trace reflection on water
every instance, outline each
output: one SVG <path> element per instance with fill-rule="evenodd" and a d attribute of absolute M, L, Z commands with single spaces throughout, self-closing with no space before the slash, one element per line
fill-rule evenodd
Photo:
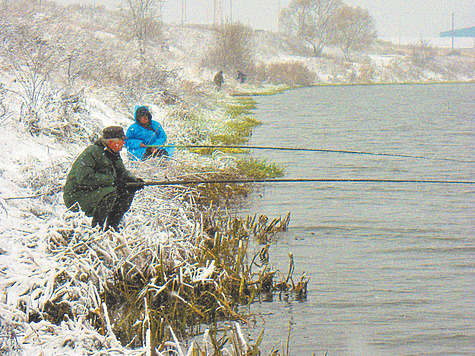
<path fill-rule="evenodd" d="M 296 264 L 295 278 L 304 271 L 311 277 L 307 301 L 285 300 L 252 304 L 250 311 L 264 315 L 258 319 L 257 328 L 265 326 L 265 349 L 269 350 L 279 341 L 286 341 L 290 325 L 290 355 L 327 354 L 332 355 L 475 354 L 474 300 L 474 188 L 466 185 L 319 183 L 303 184 L 281 183 L 264 185 L 243 214 L 263 213 L 273 218 L 291 211 L 290 228 L 271 249 L 271 260 L 284 276 L 288 268 L 288 252 L 293 252 Z M 265 124 L 254 131 L 250 145 L 261 145 L 318 148 L 404 154 L 474 161 L 474 85 L 430 85 L 356 86 L 309 88 L 260 99 L 255 115 Z M 264 151 L 256 151 L 252 154 L 278 162 L 286 167 L 286 178 L 362 178 L 474 180 L 474 163 L 345 154 Z"/>

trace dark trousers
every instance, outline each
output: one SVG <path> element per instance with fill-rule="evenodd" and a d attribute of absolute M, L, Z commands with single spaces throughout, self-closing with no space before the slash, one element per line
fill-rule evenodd
<path fill-rule="evenodd" d="M 97 206 L 93 216 L 92 225 L 93 227 L 98 225 L 105 230 L 111 229 L 118 230 L 118 226 L 124 214 L 129 210 L 135 194 L 135 191 L 130 191 L 125 188 L 117 188 L 115 191 L 107 195 L 101 200 Z"/>

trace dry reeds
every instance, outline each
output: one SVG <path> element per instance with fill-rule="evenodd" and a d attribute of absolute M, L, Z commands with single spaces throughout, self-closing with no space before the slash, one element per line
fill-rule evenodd
<path fill-rule="evenodd" d="M 121 233 L 111 232 L 102 232 L 79 223 L 80 213 L 68 213 L 65 219 L 70 225 L 49 231 L 48 242 L 49 249 L 65 267 L 52 276 L 51 292 L 39 315 L 30 315 L 57 324 L 66 318 L 71 319 L 82 317 L 103 336 L 115 337 L 124 346 L 139 347 L 145 344 L 149 332 L 150 340 L 159 350 L 170 337 L 170 327 L 183 339 L 199 330 L 200 325 L 226 320 L 246 321 L 245 317 L 237 313 L 237 306 L 250 303 L 262 292 L 268 293 L 278 289 L 273 279 L 275 272 L 269 269 L 268 243 L 250 261 L 248 257 L 249 238 L 253 236 L 265 238 L 285 229 L 288 223 L 288 218 L 273 220 L 269 225 L 264 217 L 241 219 L 214 209 L 201 212 L 201 225 L 183 229 L 190 235 L 177 236 L 173 243 L 154 235 L 144 239 L 133 233 L 139 227 L 130 222 Z M 256 262 L 258 256 L 260 264 Z"/>

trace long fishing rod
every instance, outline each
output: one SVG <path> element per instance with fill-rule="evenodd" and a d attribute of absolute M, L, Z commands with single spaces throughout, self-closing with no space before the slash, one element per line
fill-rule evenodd
<path fill-rule="evenodd" d="M 126 184 L 130 186 L 142 185 L 149 186 L 169 186 L 180 185 L 201 184 L 205 183 L 210 184 L 226 184 L 249 183 L 306 183 L 310 182 L 323 183 L 378 183 L 401 184 L 419 183 L 420 184 L 453 184 L 462 185 L 464 184 L 471 185 L 475 184 L 475 181 L 436 180 L 414 179 L 335 179 L 328 178 L 292 179 L 281 178 L 283 179 L 221 179 L 199 180 L 182 180 L 160 181 L 146 181 L 142 183 L 132 182 Z"/>
<path fill-rule="evenodd" d="M 128 182 L 125 184 L 130 187 L 145 186 L 171 186 L 182 185 L 201 184 L 205 183 L 210 184 L 227 184 L 250 183 L 283 183 L 287 182 L 304 183 L 308 182 L 331 183 L 395 183 L 393 184 L 407 183 L 434 184 L 471 185 L 475 184 L 475 181 L 461 181 L 439 180 L 422 180 L 416 179 L 412 180 L 396 179 L 327 179 L 323 178 L 321 179 L 232 179 L 228 180 L 224 179 L 202 180 L 185 180 L 163 181 Z M 47 193 L 29 196 L 10 197 L 2 198 L 5 200 L 28 199 L 35 198 L 47 194 Z"/>
<path fill-rule="evenodd" d="M 181 148 L 197 148 L 224 149 L 249 149 L 270 150 L 293 151 L 313 152 L 328 153 L 337 153 L 350 154 L 365 155 L 380 156 L 395 157 L 408 158 L 432 160 L 448 161 L 468 163 L 475 163 L 473 160 L 462 160 L 449 158 L 431 157 L 416 155 L 402 154 L 384 153 L 360 151 L 327 149 L 310 148 L 288 147 L 260 146 L 234 145 L 150 145 L 147 147 L 162 148 L 170 147 Z"/>

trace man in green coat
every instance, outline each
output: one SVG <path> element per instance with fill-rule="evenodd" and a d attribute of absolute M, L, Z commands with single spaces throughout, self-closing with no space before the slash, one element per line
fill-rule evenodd
<path fill-rule="evenodd" d="M 74 162 L 68 175 L 63 192 L 63 198 L 67 207 L 76 211 L 80 208 L 88 216 L 93 216 L 92 226 L 98 225 L 105 230 L 111 228 L 117 230 L 120 220 L 130 207 L 136 191 L 143 188 L 144 180 L 135 177 L 125 167 L 120 156 L 120 152 L 125 142 L 126 137 L 121 126 L 112 126 L 104 128 L 102 137 L 83 151 Z"/>

